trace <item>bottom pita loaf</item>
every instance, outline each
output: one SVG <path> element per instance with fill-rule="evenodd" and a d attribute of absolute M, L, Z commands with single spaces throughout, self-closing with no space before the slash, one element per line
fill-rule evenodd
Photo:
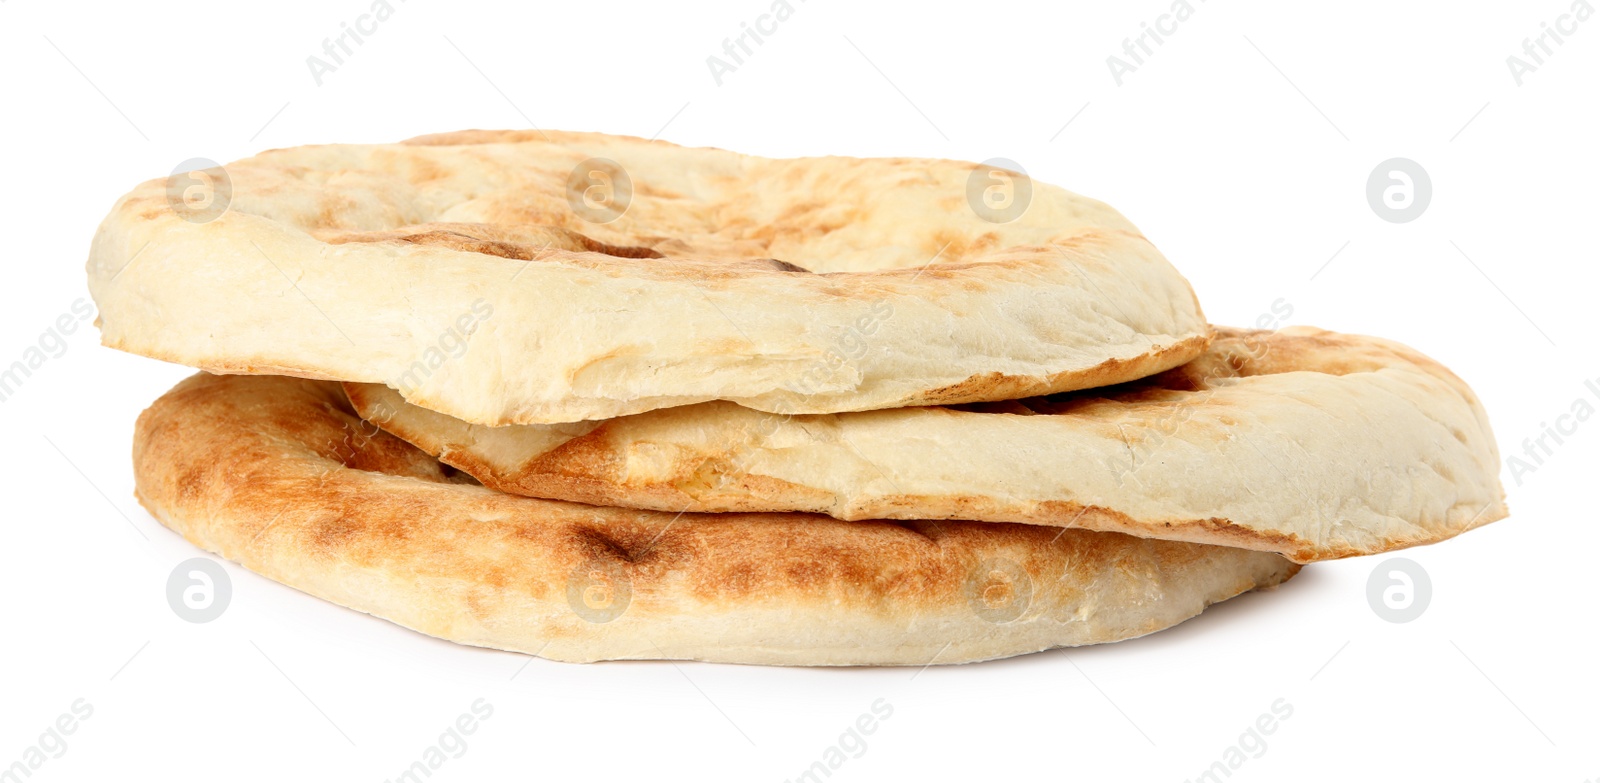
<path fill-rule="evenodd" d="M 1032 525 L 943 522 L 846 522 L 809 514 L 675 514 L 589 506 L 513 496 L 472 484 L 416 448 L 356 418 L 337 384 L 269 376 L 199 376 L 189 378 L 153 404 L 136 424 L 134 458 L 138 498 L 157 519 L 198 545 L 289 586 L 437 637 L 567 661 L 656 658 L 805 665 L 957 663 L 1141 636 L 1193 617 L 1209 604 L 1286 580 L 1299 568 L 1276 554 Z"/>

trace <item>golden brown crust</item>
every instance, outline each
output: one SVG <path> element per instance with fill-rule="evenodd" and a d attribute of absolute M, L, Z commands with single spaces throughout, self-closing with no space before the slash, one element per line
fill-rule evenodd
<path fill-rule="evenodd" d="M 511 496 L 453 480 L 436 460 L 355 416 L 335 384 L 278 377 L 198 374 L 156 401 L 138 420 L 133 451 L 138 498 L 157 518 L 198 545 L 306 592 L 454 641 L 578 661 L 620 658 L 676 658 L 805 665 L 953 663 L 1132 637 L 1167 627 L 1237 593 L 1282 582 L 1298 568 L 1276 555 L 1080 530 L 959 522 L 845 522 L 802 514 L 676 514 L 597 507 Z"/>
<path fill-rule="evenodd" d="M 1442 366 L 1410 348 L 1383 340 L 1299 327 L 1273 332 L 1220 328 L 1206 353 L 1184 365 L 1141 381 L 1046 398 L 966 405 L 789 417 L 710 403 L 567 427 L 476 427 L 406 403 L 380 385 L 345 384 L 346 393 L 362 415 L 496 489 L 529 496 L 670 511 L 809 511 L 846 519 L 959 519 L 1075 527 L 1276 552 L 1301 562 L 1369 554 L 1442 540 L 1506 516 L 1495 442 L 1483 409 L 1466 384 Z"/>
<path fill-rule="evenodd" d="M 161 179 L 142 184 L 116 204 L 94 240 L 87 270 L 107 346 L 218 372 L 275 374 L 387 384 L 417 404 L 485 425 L 574 422 L 718 399 L 779 413 L 818 413 L 1003 399 L 1127 381 L 1180 364 L 1203 350 L 1206 324 L 1190 285 L 1123 216 L 1101 203 L 1034 181 L 1027 210 L 1010 222 L 990 223 L 968 202 L 978 165 L 944 160 L 823 158 L 776 160 L 603 134 L 470 131 L 387 145 L 327 145 L 275 150 L 225 167 L 232 197 L 222 214 L 190 223 Z M 614 159 L 632 178 L 632 200 L 609 221 L 575 201 L 571 176 L 592 158 Z"/>

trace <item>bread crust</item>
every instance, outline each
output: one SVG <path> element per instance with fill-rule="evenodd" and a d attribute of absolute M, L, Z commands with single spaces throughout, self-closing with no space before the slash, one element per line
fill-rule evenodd
<path fill-rule="evenodd" d="M 361 415 L 496 489 L 524 495 L 670 511 L 807 511 L 847 519 L 959 519 L 1074 527 L 1278 552 L 1298 562 L 1364 555 L 1439 541 L 1506 516 L 1497 449 L 1486 415 L 1469 387 L 1437 362 L 1395 342 L 1295 326 L 1276 333 L 1220 328 L 1206 353 L 1184 366 L 1143 381 L 1052 398 L 954 408 L 921 408 L 789 417 L 711 403 L 574 426 L 481 428 L 406 403 L 382 386 L 347 384 L 345 390 Z"/>
<path fill-rule="evenodd" d="M 1035 181 L 1027 211 L 1009 223 L 988 223 L 967 202 L 975 164 L 941 160 L 824 158 L 779 160 L 602 134 L 473 131 L 386 145 L 325 145 L 271 151 L 224 167 L 232 192 L 226 211 L 206 222 L 192 222 L 171 205 L 168 181 L 148 181 L 118 201 L 96 234 L 87 268 L 105 346 L 221 373 L 255 373 L 386 384 L 417 404 L 483 425 L 573 422 L 714 400 L 782 413 L 817 413 L 1006 399 L 1129 381 L 1185 362 L 1205 348 L 1205 319 L 1187 282 L 1125 218 L 1102 203 Z M 632 202 L 611 222 L 590 222 L 571 206 L 568 177 L 583 160 L 616 160 L 632 177 Z"/>
<path fill-rule="evenodd" d="M 957 663 L 1140 636 L 1192 617 L 1210 603 L 1288 579 L 1298 567 L 1273 554 L 1080 530 L 1057 531 L 1039 526 L 951 522 L 846 522 L 805 514 L 681 514 L 597 507 L 512 496 L 466 482 L 414 447 L 358 419 L 336 384 L 272 376 L 218 376 L 201 373 L 182 382 L 139 416 L 133 450 L 137 497 L 157 519 L 199 546 L 305 592 L 444 639 L 569 661 L 656 658 L 806 665 Z"/>

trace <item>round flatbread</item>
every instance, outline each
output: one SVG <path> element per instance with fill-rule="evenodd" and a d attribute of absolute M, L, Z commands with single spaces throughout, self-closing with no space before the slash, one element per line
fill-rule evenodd
<path fill-rule="evenodd" d="M 1132 380 L 1180 364 L 1204 348 L 1206 323 L 1188 283 L 1126 219 L 1106 205 L 995 167 L 941 160 L 824 158 L 777 160 L 599 133 L 461 132 L 387 145 L 329 145 L 276 150 L 222 167 L 146 182 L 116 203 L 95 237 L 87 269 L 104 345 L 220 373 L 261 373 L 389 385 L 411 402 L 484 426 L 593 420 L 712 400 L 783 413 L 815 413 L 1016 398 Z"/>
<path fill-rule="evenodd" d="M 1119 534 L 1024 525 L 940 522 L 845 522 L 804 514 L 681 514 L 607 508 L 512 496 L 469 483 L 421 451 L 357 418 L 336 384 L 279 377 L 198 374 L 156 401 L 138 420 L 133 446 L 137 497 L 156 518 L 197 545 L 305 592 L 441 638 L 568 661 L 654 658 L 807 665 L 955 663 L 1130 638 L 1170 626 L 1243 591 L 1279 584 L 1299 568 L 1277 555 L 1222 547 L 1141 539 Z"/>
<path fill-rule="evenodd" d="M 846 519 L 964 519 L 1075 527 L 1278 552 L 1299 562 L 1368 554 L 1438 541 L 1506 516 L 1497 448 L 1484 411 L 1467 385 L 1435 361 L 1394 342 L 1299 327 L 1274 332 L 1220 329 L 1206 354 L 1184 366 L 1135 383 L 1040 399 L 952 408 L 921 408 L 787 417 L 716 402 L 576 425 L 481 428 L 411 405 L 381 386 L 346 385 L 350 398 L 364 417 L 495 488 L 516 494 L 671 511 L 809 511 Z"/>

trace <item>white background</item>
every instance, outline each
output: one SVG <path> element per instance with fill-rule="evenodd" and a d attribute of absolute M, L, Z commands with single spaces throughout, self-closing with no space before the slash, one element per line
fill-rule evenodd
<path fill-rule="evenodd" d="M 8 262 L 0 318 L 0 365 L 17 360 L 85 290 L 83 265 L 92 231 L 118 195 L 194 156 L 226 162 L 268 148 L 320 142 L 374 142 L 471 127 L 601 130 L 776 156 L 831 153 L 1016 159 L 1035 177 L 1111 202 L 1135 221 L 1191 280 L 1213 322 L 1244 325 L 1284 297 L 1296 323 L 1389 336 L 1448 363 L 1482 395 L 1506 457 L 1570 407 L 1600 373 L 1595 317 L 1598 19 L 1586 21 L 1518 87 L 1505 60 L 1568 8 L 1568 0 L 1498 4 L 1205 2 L 1119 87 L 1105 63 L 1170 1 L 1015 6 L 806 2 L 719 88 L 705 62 L 769 1 L 609 4 L 402 2 L 351 59 L 316 85 L 305 62 L 370 2 L 52 4 L 0 2 L 0 204 Z M 1588 421 L 1519 485 L 1505 473 L 1513 517 L 1455 540 L 1404 553 L 1432 575 L 1433 602 L 1418 621 L 1391 625 L 1368 608 L 1365 581 L 1383 556 L 1314 565 L 1279 591 L 1241 597 L 1171 631 L 1125 643 L 956 668 L 829 670 L 656 663 L 569 665 L 450 645 L 308 597 L 230 565 L 234 600 L 220 620 L 197 626 L 176 618 L 163 594 L 170 570 L 199 552 L 146 516 L 133 499 L 128 447 L 136 413 L 189 371 L 101 348 L 87 323 L 0 408 L 6 505 L 0 529 L 0 769 L 14 762 L 79 697 L 95 711 L 31 779 L 195 778 L 386 780 L 400 773 L 479 697 L 495 711 L 434 780 L 603 778 L 784 781 L 801 773 L 880 697 L 895 711 L 830 780 L 1187 780 L 1201 773 L 1280 697 L 1295 711 L 1229 781 L 1370 779 L 1582 781 L 1600 777 L 1594 501 L 1600 421 Z M 1380 160 L 1411 157 L 1432 175 L 1433 201 L 1417 221 L 1393 225 L 1374 216 L 1364 184 Z"/>

